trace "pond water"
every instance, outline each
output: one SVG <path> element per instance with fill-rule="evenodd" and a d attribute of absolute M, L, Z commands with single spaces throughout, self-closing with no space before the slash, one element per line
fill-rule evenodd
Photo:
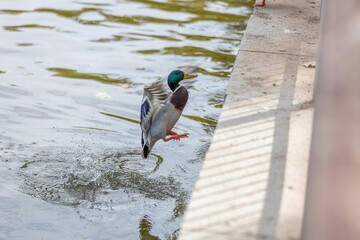
<path fill-rule="evenodd" d="M 213 133 L 223 102 L 227 83 L 243 32 L 254 1 L 236 0 L 107 0 L 64 0 L 60 1 L 28 0 L 2 0 L 0 6 L 0 210 L 0 239 L 175 239 L 178 234 L 183 215 Z M 188 132 L 191 138 L 165 143 L 159 140 L 148 160 L 141 159 L 139 115 L 143 86 L 161 77 L 166 77 L 170 71 L 185 66 L 197 66 L 199 75 L 190 91 L 189 101 L 175 129 L 179 133 Z"/>

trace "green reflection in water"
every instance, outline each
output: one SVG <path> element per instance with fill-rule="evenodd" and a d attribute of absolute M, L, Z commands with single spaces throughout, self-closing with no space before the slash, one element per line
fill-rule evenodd
<path fill-rule="evenodd" d="M 205 116 L 205 117 L 200 116 L 186 115 L 181 115 L 189 119 L 193 120 L 202 124 L 210 127 L 215 128 L 217 124 L 217 120 L 213 118 Z M 130 118 L 117 115 L 109 113 L 101 112 L 98 113 L 111 117 L 127 121 L 132 123 L 139 124 L 141 123 L 139 122 L 141 121 Z M 158 158 L 158 163 L 160 160 L 160 164 L 162 162 L 161 158 L 163 158 L 159 155 L 151 154 Z M 157 167 L 156 168 L 157 170 Z"/>
<path fill-rule="evenodd" d="M 29 165 L 30 164 L 35 162 L 35 160 L 31 160 L 33 161 L 27 161 L 21 166 L 19 167 L 22 169 L 27 168 Z"/>
<path fill-rule="evenodd" d="M 92 3 L 80 2 L 74 1 L 74 3 L 77 3 L 83 5 L 98 6 L 112 6 L 112 4 L 102 3 Z"/>
<path fill-rule="evenodd" d="M 35 44 L 31 43 L 19 43 L 15 45 L 25 47 L 28 46 L 32 46 Z"/>
<path fill-rule="evenodd" d="M 128 169 L 123 169 L 125 170 L 119 168 L 117 172 L 109 172 L 105 173 L 101 176 L 102 180 L 106 182 L 110 188 L 114 190 L 121 189 L 126 189 L 130 192 L 137 192 L 142 194 L 146 197 L 151 199 L 155 199 L 162 200 L 170 198 L 177 198 L 179 195 L 184 194 L 184 190 L 181 188 L 181 184 L 172 177 L 168 177 L 148 178 L 147 174 L 143 175 L 137 171 L 132 171 Z"/>
<path fill-rule="evenodd" d="M 85 129 L 92 130 L 100 131 L 109 132 L 117 132 L 117 131 L 105 129 L 92 127 L 88 127 L 76 126 L 72 126 L 75 128 Z"/>
<path fill-rule="evenodd" d="M 102 38 L 95 40 L 91 40 L 91 42 L 100 42 L 105 43 L 110 42 L 127 41 L 134 41 L 143 40 L 143 39 L 131 37 L 126 37 L 115 35 L 114 34 L 112 38 Z"/>
<path fill-rule="evenodd" d="M 206 126 L 209 126 L 215 128 L 217 124 L 217 122 L 214 118 L 208 117 L 204 116 L 206 117 L 197 116 L 187 115 L 182 115 L 187 118 L 198 122 Z"/>
<path fill-rule="evenodd" d="M 210 98 L 208 102 L 209 104 L 210 105 L 216 108 L 222 108 L 224 101 L 224 97 L 226 97 L 222 94 L 216 94 L 214 97 Z"/>
<path fill-rule="evenodd" d="M 183 36 L 187 39 L 189 40 L 204 41 L 209 41 L 214 39 L 218 39 L 216 37 L 212 36 L 195 35 L 186 34 L 178 34 L 182 36 Z"/>
<path fill-rule="evenodd" d="M 140 25 L 139 19 L 135 19 L 134 16 L 119 16 L 107 14 L 101 13 L 106 17 L 106 21 L 111 22 L 121 23 L 125 24 L 136 25 Z"/>
<path fill-rule="evenodd" d="M 98 12 L 100 11 L 96 8 L 84 8 L 80 10 L 66 10 L 54 9 L 42 8 L 38 8 L 40 9 L 35 9 L 34 12 L 52 13 L 58 16 L 59 16 L 67 18 L 74 19 L 78 17 L 83 13 L 89 12 L 90 11 L 94 11 Z"/>
<path fill-rule="evenodd" d="M 88 80 L 92 80 L 107 84 L 130 84 L 130 81 L 126 78 L 112 78 L 110 77 L 106 74 L 102 74 L 82 73 L 77 71 L 77 70 L 62 68 L 47 68 L 47 70 L 54 72 L 56 73 L 52 75 L 55 76 L 67 78 L 81 79 Z"/>
<path fill-rule="evenodd" d="M 3 9 L 5 10 L 0 10 L 0 14 L 11 14 L 13 15 L 25 13 L 27 11 L 13 10 L 9 10 Z"/>
<path fill-rule="evenodd" d="M 99 24 L 103 21 L 97 20 L 98 21 L 93 20 L 95 21 L 85 20 L 80 20 L 79 18 L 78 22 L 83 24 L 86 25 L 101 25 Z"/>
<path fill-rule="evenodd" d="M 95 8 L 98 6 L 107 6 L 110 4 L 80 3 L 83 5 L 91 5 L 95 7 L 83 8 L 79 10 L 66 10 L 43 8 L 35 9 L 34 12 L 41 12 L 52 13 L 62 17 L 69 18 L 77 21 L 80 15 L 87 12 L 96 12 L 105 17 L 105 20 L 101 21 L 81 21 L 78 23 L 87 24 L 92 24 L 97 25 L 101 22 L 111 22 L 134 25 L 138 25 L 150 23 L 163 24 L 179 24 L 192 23 L 200 21 L 232 22 L 237 22 L 246 20 L 248 16 L 221 12 L 221 13 L 214 11 L 206 10 L 207 3 L 205 0 L 193 2 L 190 5 L 188 2 L 174 1 L 163 2 L 143 0 L 132 0 L 135 2 L 144 4 L 154 9 L 169 12 L 184 12 L 194 15 L 186 20 L 177 20 L 160 18 L 137 15 L 131 15 L 129 16 L 125 15 L 119 16 L 110 14 L 100 8 Z M 245 3 L 241 1 L 221 1 L 229 7 L 247 7 L 251 6 L 251 3 Z M 1 12 L 9 14 L 18 14 L 23 13 L 23 11 L 3 10 Z M 245 29 L 245 24 L 240 28 Z"/>
<path fill-rule="evenodd" d="M 216 36 L 212 36 L 198 35 L 190 34 L 180 33 L 173 31 L 168 31 L 170 32 L 184 37 L 189 40 L 203 41 L 218 40 L 223 40 L 229 42 L 238 42 L 239 40 L 239 38 L 220 37 Z"/>
<path fill-rule="evenodd" d="M 160 238 L 153 235 L 150 232 L 152 228 L 152 223 L 148 216 L 146 215 L 140 220 L 139 227 L 139 236 L 141 240 L 159 240 Z"/>
<path fill-rule="evenodd" d="M 92 42 L 101 42 L 105 43 L 110 42 L 117 42 L 123 40 L 124 37 L 123 36 L 113 35 L 112 38 L 100 38 L 96 40 L 92 40 Z"/>
<path fill-rule="evenodd" d="M 233 63 L 235 59 L 235 55 L 231 54 L 223 53 L 215 51 L 212 51 L 204 48 L 192 46 L 185 46 L 181 47 L 167 47 L 162 50 L 153 49 L 147 50 L 141 50 L 137 51 L 138 53 L 145 54 L 160 54 L 158 53 L 169 55 L 189 56 L 192 57 L 209 57 L 214 61 L 223 63 L 227 65 L 229 65 Z"/>
<path fill-rule="evenodd" d="M 162 51 L 159 50 L 154 49 L 150 50 L 141 50 L 137 51 L 137 53 L 144 54 L 158 54 Z"/>
<path fill-rule="evenodd" d="M 89 12 L 95 12 L 105 17 L 106 21 L 112 22 L 115 22 L 128 24 L 139 25 L 138 21 L 134 20 L 132 16 L 117 16 L 106 14 L 104 13 L 102 9 L 96 8 L 83 8 L 79 10 L 62 10 L 56 9 L 41 8 L 33 10 L 36 12 L 43 13 L 51 13 L 56 15 L 62 17 L 75 20 L 76 21 L 81 24 L 90 25 L 98 25 L 102 22 L 104 22 L 105 20 L 97 21 L 92 21 L 84 20 L 80 19 L 80 15 Z"/>
<path fill-rule="evenodd" d="M 54 29 L 55 27 L 41 25 L 33 24 L 26 24 L 26 25 L 10 26 L 4 26 L 3 28 L 8 31 L 15 31 L 20 32 L 22 28 L 31 28 L 48 29 Z"/>
<path fill-rule="evenodd" d="M 146 34 L 134 33 L 129 33 L 132 35 L 142 36 L 149 37 L 157 39 L 159 39 L 167 41 L 182 41 L 179 39 L 177 39 L 169 36 L 159 35 Z"/>
<path fill-rule="evenodd" d="M 186 199 L 187 195 L 180 195 L 176 200 L 174 209 L 173 210 L 173 214 L 172 218 L 174 219 L 181 216 L 185 213 L 186 205 Z"/>
<path fill-rule="evenodd" d="M 207 1 L 204 0 L 200 1 L 186 2 L 188 1 L 171 1 L 165 2 L 142 0 L 133 0 L 133 2 L 139 2 L 147 5 L 154 9 L 162 10 L 170 12 L 184 12 L 196 15 L 190 19 L 192 20 L 184 21 L 185 22 L 194 22 L 207 20 L 209 21 L 226 22 L 230 22 L 241 21 L 247 19 L 247 16 L 243 16 L 234 14 L 226 13 L 222 13 L 220 14 L 217 12 L 206 10 L 206 5 Z M 238 4 L 233 3 L 234 7 L 247 6 L 240 0 Z M 225 3 L 228 4 L 227 0 Z"/>
<path fill-rule="evenodd" d="M 223 71 L 225 70 L 220 70 L 214 71 L 216 69 L 212 69 L 213 71 L 209 71 L 203 68 L 199 68 L 198 71 L 198 72 L 204 74 L 202 75 L 206 75 L 222 78 L 228 78 L 230 73 L 231 72 L 227 70 Z"/>
<path fill-rule="evenodd" d="M 214 61 L 229 64 L 233 63 L 235 59 L 235 56 L 231 54 L 227 54 L 213 51 L 206 49 L 198 47 L 190 46 L 185 46 L 183 47 L 170 47 L 164 48 L 164 54 L 176 55 L 187 56 L 194 56 L 209 57 Z"/>
<path fill-rule="evenodd" d="M 162 156 L 157 154 L 151 153 L 151 155 L 155 156 L 157 159 L 156 165 L 154 169 L 153 169 L 151 173 L 152 173 L 156 172 L 159 168 L 161 164 L 164 160 Z"/>
<path fill-rule="evenodd" d="M 114 118 L 115 118 L 127 121 L 132 123 L 139 124 L 141 123 L 139 122 L 141 121 L 130 118 L 117 115 L 103 112 L 99 112 L 100 114 Z"/>

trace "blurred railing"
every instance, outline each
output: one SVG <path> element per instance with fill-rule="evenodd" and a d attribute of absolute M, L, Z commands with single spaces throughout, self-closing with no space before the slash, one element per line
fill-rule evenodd
<path fill-rule="evenodd" d="M 322 29 L 320 41 L 320 54 L 318 58 L 317 73 L 315 91 L 315 112 L 312 145 L 309 167 L 308 186 L 302 239 L 311 240 L 345 240 L 360 239 L 360 109 L 360 0 L 354 0 L 341 1 L 335 0 L 328 0 L 322 2 Z"/>

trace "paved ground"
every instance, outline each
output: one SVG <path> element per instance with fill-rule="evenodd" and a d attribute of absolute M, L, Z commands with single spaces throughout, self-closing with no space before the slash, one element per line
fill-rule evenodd
<path fill-rule="evenodd" d="M 316 54 L 319 30 L 320 0 L 297 1 L 293 0 L 268 0 L 266 8 L 256 8 L 250 20 L 238 54 L 227 92 L 227 98 L 212 143 L 208 152 L 184 219 L 179 239 L 183 240 L 208 239 L 299 239 L 300 235 L 304 204 L 313 110 L 313 91 L 315 71 Z"/>

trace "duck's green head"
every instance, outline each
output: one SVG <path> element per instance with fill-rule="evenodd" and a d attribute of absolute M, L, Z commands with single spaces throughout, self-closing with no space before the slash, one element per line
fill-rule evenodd
<path fill-rule="evenodd" d="M 173 70 L 169 75 L 167 79 L 168 83 L 169 86 L 172 91 L 175 91 L 179 86 L 179 82 L 185 79 L 187 79 L 197 77 L 197 75 L 193 74 L 189 74 L 184 72 L 180 70 Z"/>

